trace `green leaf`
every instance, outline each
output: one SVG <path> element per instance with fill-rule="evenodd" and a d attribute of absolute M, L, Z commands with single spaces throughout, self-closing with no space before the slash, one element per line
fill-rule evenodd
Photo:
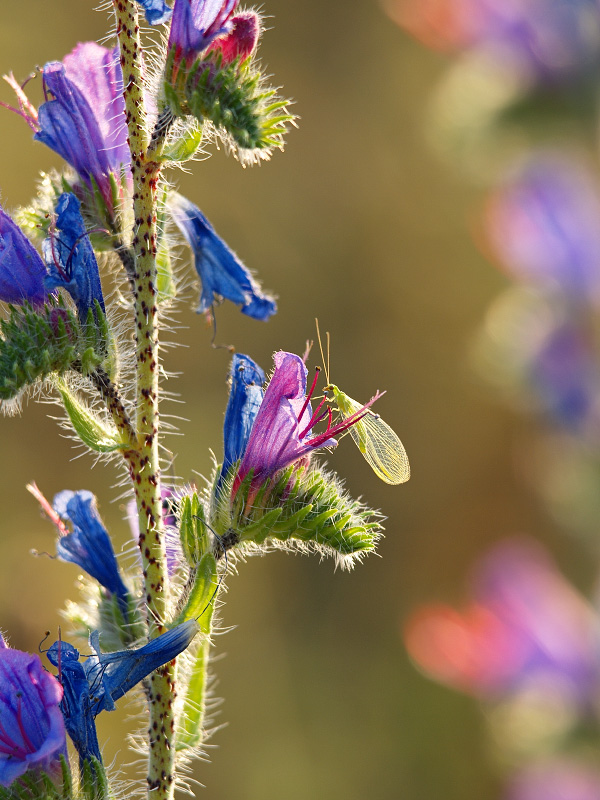
<path fill-rule="evenodd" d="M 190 619 L 197 619 L 200 625 L 201 631 L 206 632 L 206 619 L 210 620 L 212 613 L 211 607 L 214 603 L 219 584 L 218 580 L 216 559 L 212 553 L 206 553 L 201 559 L 195 572 L 194 582 L 183 609 L 172 626 L 185 622 Z"/>
<path fill-rule="evenodd" d="M 62 399 L 63 404 L 75 431 L 83 442 L 94 451 L 102 453 L 109 453 L 121 449 L 126 449 L 127 445 L 120 439 L 117 430 L 108 428 L 95 417 L 88 408 L 81 403 L 70 391 L 61 379 L 57 378 L 55 382 Z"/>
<path fill-rule="evenodd" d="M 159 234 L 158 247 L 156 256 L 157 276 L 157 284 L 158 298 L 159 302 L 174 299 L 177 293 L 176 286 L 173 276 L 172 265 L 168 238 L 165 233 L 166 223 L 166 205 L 168 188 L 165 184 L 158 206 L 157 227 Z"/>

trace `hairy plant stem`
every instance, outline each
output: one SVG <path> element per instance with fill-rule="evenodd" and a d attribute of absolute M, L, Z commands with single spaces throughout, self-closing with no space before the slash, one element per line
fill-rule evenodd
<path fill-rule="evenodd" d="M 136 347 L 136 431 L 139 448 L 126 454 L 136 497 L 140 529 L 139 544 L 142 557 L 149 632 L 151 639 L 165 630 L 168 607 L 168 582 L 163 531 L 158 442 L 159 424 L 159 359 L 156 279 L 157 221 L 157 187 L 160 170 L 159 151 L 154 140 L 151 154 L 145 124 L 143 69 L 137 7 L 133 0 L 113 0 L 116 16 L 132 172 L 134 224 L 131 247 L 134 259 L 130 280 L 133 288 Z M 153 672 L 149 682 L 149 736 L 148 795 L 153 800 L 170 800 L 174 795 L 175 719 L 174 713 L 175 687 L 175 661 Z"/>

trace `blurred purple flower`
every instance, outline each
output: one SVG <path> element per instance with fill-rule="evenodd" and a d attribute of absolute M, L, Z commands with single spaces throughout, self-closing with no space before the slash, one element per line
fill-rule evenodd
<path fill-rule="evenodd" d="M 550 761 L 532 765 L 520 771 L 510 782 L 506 800 L 598 800 L 600 796 L 600 772 L 597 768 L 571 760 L 561 758 Z"/>
<path fill-rule="evenodd" d="M 358 412 L 332 425 L 331 410 L 328 406 L 324 411 L 325 400 L 321 401 L 313 414 L 309 401 L 315 388 L 318 372 L 307 396 L 306 389 L 307 370 L 303 360 L 295 354 L 280 351 L 274 354 L 275 369 L 267 387 L 251 431 L 233 486 L 233 495 L 247 476 L 252 472 L 250 500 L 260 485 L 271 478 L 279 471 L 298 461 L 307 461 L 314 450 L 337 445 L 337 440 L 333 437 L 347 430 L 365 414 L 367 408 L 380 396 L 375 396 Z M 313 427 L 327 418 L 328 422 L 325 432 L 313 434 Z"/>
<path fill-rule="evenodd" d="M 534 79 L 551 81 L 567 79 L 592 69 L 598 64 L 600 52 L 600 7 L 596 0 L 383 0 L 386 8 L 393 19 L 426 44 L 445 49 L 483 48 L 497 55 L 499 61 L 512 62 L 527 70 Z"/>
<path fill-rule="evenodd" d="M 10 303 L 19 304 L 26 302 L 36 305 L 42 305 L 47 299 L 47 291 L 44 284 L 46 269 L 41 257 L 19 227 L 0 206 L 0 300 Z"/>
<path fill-rule="evenodd" d="M 193 253 L 195 267 L 201 281 L 201 295 L 197 313 L 209 312 L 216 299 L 221 297 L 241 306 L 241 312 L 257 320 L 265 321 L 276 312 L 276 305 L 274 300 L 263 292 L 248 270 L 236 255 L 218 235 L 210 223 L 197 206 L 177 193 L 171 193 L 169 197 L 169 207 L 173 220 L 187 241 Z"/>
<path fill-rule="evenodd" d="M 487 234 L 493 251 L 512 276 L 525 281 L 553 286 L 577 300 L 600 303 L 600 193 L 590 171 L 576 161 L 544 154 L 531 159 L 512 180 L 498 190 L 489 203 L 486 219 Z"/>
<path fill-rule="evenodd" d="M 218 36 L 229 32 L 231 28 L 229 20 L 239 0 L 175 0 L 168 43 L 169 49 L 175 48 L 174 59 L 175 68 L 183 60 L 188 68 L 198 57 Z"/>
<path fill-rule="evenodd" d="M 7 787 L 29 770 L 38 770 L 58 779 L 61 773 L 60 757 L 66 755 L 65 727 L 59 705 L 63 695 L 60 683 L 43 669 L 39 656 L 8 648 L 0 635 L 0 785 Z"/>
<path fill-rule="evenodd" d="M 600 433 L 600 421 L 597 408 L 600 397 L 600 377 L 593 344 L 588 331 L 574 320 L 568 320 L 550 331 L 531 360 L 529 379 L 537 400 L 543 409 L 553 420 L 572 432 L 588 436 Z"/>
<path fill-rule="evenodd" d="M 405 636 L 408 650 L 420 666 L 433 677 L 458 688 L 491 699 L 509 696 L 533 685 L 558 693 L 568 702 L 585 709 L 591 702 L 598 687 L 600 640 L 599 620 L 593 611 L 559 573 L 545 551 L 533 541 L 510 540 L 496 546 L 478 565 L 475 575 L 471 602 L 462 613 L 444 605 L 427 606 L 418 610 L 408 622 Z"/>

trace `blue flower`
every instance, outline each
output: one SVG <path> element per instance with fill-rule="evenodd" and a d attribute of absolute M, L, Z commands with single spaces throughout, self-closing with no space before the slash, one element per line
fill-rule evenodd
<path fill-rule="evenodd" d="M 57 542 L 57 554 L 62 560 L 76 564 L 80 567 L 112 594 L 118 597 L 122 604 L 127 608 L 128 592 L 121 576 L 111 541 L 98 513 L 94 495 L 88 491 L 72 491 L 66 490 L 59 493 L 54 497 L 53 506 L 54 511 L 61 519 L 71 521 L 73 528 L 72 532 L 60 536 Z"/>
<path fill-rule="evenodd" d="M 272 298 L 264 294 L 245 266 L 217 234 L 212 226 L 197 206 L 179 194 L 171 194 L 169 201 L 169 206 L 173 219 L 188 243 L 194 254 L 194 265 L 201 279 L 202 289 L 197 313 L 208 312 L 216 299 L 221 297 L 241 305 L 241 312 L 258 320 L 266 320 L 276 312 L 276 304 Z"/>
<path fill-rule="evenodd" d="M 65 725 L 59 707 L 63 691 L 57 680 L 43 669 L 39 656 L 8 648 L 0 635 L 0 785 L 7 787 L 29 770 L 40 770 L 58 779 L 61 772 L 60 757 L 66 754 Z"/>
<path fill-rule="evenodd" d="M 86 323 L 89 310 L 95 311 L 95 302 L 98 302 L 103 312 L 105 308 L 97 261 L 86 231 L 80 209 L 81 203 L 73 193 L 63 193 L 59 198 L 55 209 L 57 216 L 55 227 L 43 244 L 43 251 L 48 271 L 45 283 L 46 289 L 50 291 L 59 287 L 65 288 L 72 297 L 77 307 L 80 319 Z"/>
<path fill-rule="evenodd" d="M 51 62 L 45 65 L 43 71 L 44 86 L 53 96 L 39 107 L 38 114 L 29 121 L 37 130 L 34 138 L 50 147 L 69 163 L 90 187 L 92 180 L 97 184 L 108 208 L 112 207 L 111 173 L 119 175 L 125 165 L 129 165 L 130 157 L 127 141 L 122 75 L 117 54 L 93 42 L 86 42 L 79 45 L 60 62 Z"/>
<path fill-rule="evenodd" d="M 157 668 L 172 660 L 188 647 L 200 628 L 195 620 L 188 620 L 136 649 L 101 654 L 99 647 L 99 635 L 97 631 L 91 635 L 91 645 L 95 652 L 81 664 L 79 651 L 70 644 L 62 641 L 55 642 L 46 654 L 51 663 L 59 669 L 59 676 L 64 688 L 64 699 L 61 705 L 67 730 L 80 756 L 80 762 L 93 757 L 101 761 L 94 720 L 101 710 L 112 711 L 118 699 Z"/>
<path fill-rule="evenodd" d="M 529 284 L 555 287 L 576 300 L 598 305 L 600 301 L 600 195 L 589 164 L 581 163 L 577 158 L 544 152 L 533 154 L 495 193 L 488 204 L 486 219 L 488 237 L 495 253 L 512 277 Z"/>
<path fill-rule="evenodd" d="M 0 300 L 10 303 L 20 304 L 26 301 L 34 305 L 41 305 L 47 300 L 47 291 L 44 284 L 46 269 L 41 257 L 19 227 L 0 206 Z"/>
<path fill-rule="evenodd" d="M 232 360 L 230 372 L 230 392 L 224 420 L 224 456 L 221 476 L 225 476 L 231 465 L 243 456 L 252 428 L 263 398 L 263 391 L 262 386 L 265 380 L 265 375 L 262 369 L 249 357 L 241 354 L 235 354 Z"/>
<path fill-rule="evenodd" d="M 139 5 L 143 7 L 145 12 L 145 16 L 148 24 L 153 26 L 161 24 L 167 21 L 171 17 L 172 9 L 162 0 L 138 0 Z"/>

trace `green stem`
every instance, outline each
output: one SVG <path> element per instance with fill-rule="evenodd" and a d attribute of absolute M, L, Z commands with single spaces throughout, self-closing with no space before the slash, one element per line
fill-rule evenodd
<path fill-rule="evenodd" d="M 159 422 L 159 360 L 156 282 L 157 218 L 157 186 L 160 173 L 159 150 L 153 141 L 152 153 L 148 153 L 149 139 L 145 126 L 144 87 L 137 5 L 131 0 L 113 0 L 117 23 L 117 31 L 124 85 L 124 96 L 132 170 L 134 223 L 131 247 L 134 260 L 130 277 L 134 298 L 134 317 L 136 344 L 136 427 L 138 450 L 126 453 L 137 502 L 140 535 L 139 542 L 142 557 L 149 635 L 154 638 L 165 630 L 168 614 L 168 582 L 163 531 L 158 442 Z M 149 740 L 148 791 L 152 800 L 171 800 L 174 792 L 174 736 L 175 662 L 154 671 L 149 682 Z"/>

